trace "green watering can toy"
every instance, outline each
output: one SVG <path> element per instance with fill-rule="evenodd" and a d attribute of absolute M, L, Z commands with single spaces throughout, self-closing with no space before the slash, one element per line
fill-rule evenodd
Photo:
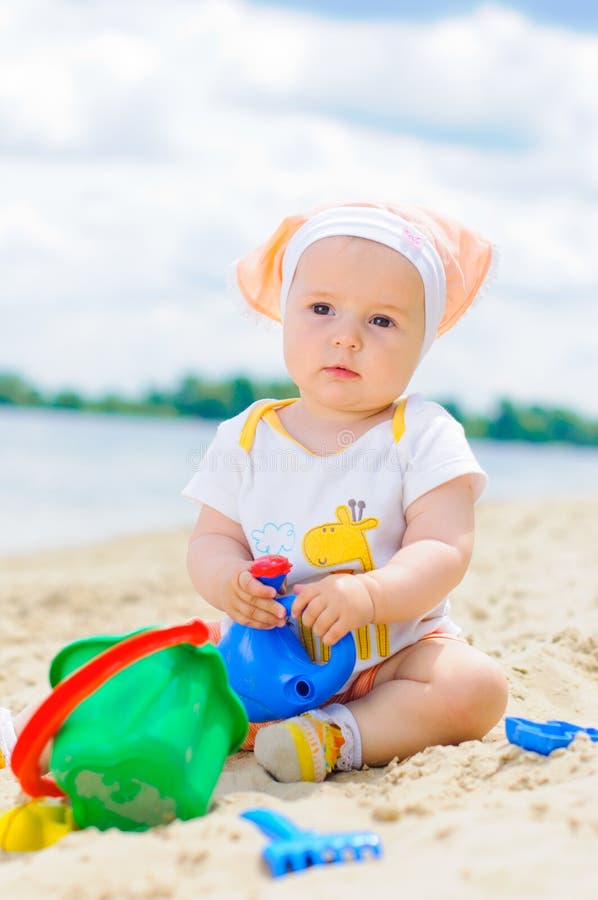
<path fill-rule="evenodd" d="M 227 756 L 239 749 L 247 733 L 248 721 L 242 702 L 230 688 L 221 655 L 209 641 L 207 627 L 199 620 L 164 629 L 147 629 L 122 637 L 93 637 L 73 642 L 60 651 L 49 668 L 53 691 L 24 728 L 13 751 L 12 768 L 29 797 L 68 797 L 74 822 L 80 829 L 92 825 L 102 830 L 113 827 L 128 831 L 140 831 L 178 819 L 185 820 L 204 815 Z M 53 743 L 48 775 L 41 774 L 39 756 L 50 739 Z"/>

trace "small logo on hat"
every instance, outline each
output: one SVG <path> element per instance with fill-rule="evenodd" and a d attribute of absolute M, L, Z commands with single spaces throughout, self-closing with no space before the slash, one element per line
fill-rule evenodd
<path fill-rule="evenodd" d="M 410 228 L 405 227 L 403 232 L 407 240 L 411 243 L 417 248 L 421 247 L 423 240 L 421 236 L 415 234 Z"/>

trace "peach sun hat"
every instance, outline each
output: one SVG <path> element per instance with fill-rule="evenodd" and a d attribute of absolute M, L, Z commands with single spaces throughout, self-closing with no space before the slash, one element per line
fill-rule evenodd
<path fill-rule="evenodd" d="M 386 245 L 400 252 L 417 268 L 423 281 L 425 298 L 425 333 L 420 358 L 427 352 L 435 339 L 453 326 L 470 306 L 487 276 L 493 257 L 493 248 L 489 241 L 453 220 L 422 208 L 372 203 L 353 203 L 320 208 L 285 218 L 273 234 L 263 243 L 236 263 L 236 278 L 239 289 L 250 306 L 273 320 L 282 321 L 287 296 L 301 254 L 315 241 L 332 236 L 352 236 L 366 238 Z"/>

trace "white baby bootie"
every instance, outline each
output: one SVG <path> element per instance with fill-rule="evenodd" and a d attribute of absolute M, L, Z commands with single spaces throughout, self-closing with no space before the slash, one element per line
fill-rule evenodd
<path fill-rule="evenodd" d="M 17 739 L 12 716 L 9 710 L 0 706 L 0 769 L 9 766 L 12 753 Z"/>
<path fill-rule="evenodd" d="M 332 770 L 346 771 L 361 767 L 361 740 L 357 723 L 347 707 L 340 704 L 334 704 L 322 709 L 314 710 L 278 723 L 264 727 L 257 732 L 254 751 L 257 760 L 277 781 L 286 783 L 303 781 L 322 782 Z"/>

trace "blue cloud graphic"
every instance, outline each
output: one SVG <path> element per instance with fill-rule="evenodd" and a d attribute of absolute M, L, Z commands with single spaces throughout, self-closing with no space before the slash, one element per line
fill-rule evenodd
<path fill-rule="evenodd" d="M 257 552 L 261 554 L 274 554 L 272 555 L 287 553 L 293 548 L 295 540 L 295 529 L 293 523 L 287 522 L 280 525 L 271 522 L 267 522 L 261 531 L 257 529 L 252 532 L 252 536 L 255 546 Z"/>

